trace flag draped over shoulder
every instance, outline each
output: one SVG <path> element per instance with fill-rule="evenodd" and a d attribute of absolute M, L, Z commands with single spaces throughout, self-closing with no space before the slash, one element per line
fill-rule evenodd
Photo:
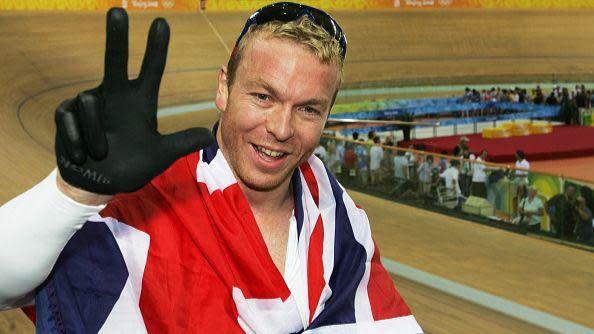
<path fill-rule="evenodd" d="M 367 216 L 352 200 L 315 155 L 293 173 L 294 214 L 291 219 L 285 272 L 281 273 L 273 263 L 252 212 L 223 155 L 216 144 L 179 160 L 149 184 L 135 193 L 118 195 L 100 214 L 92 218 L 71 239 L 60 256 L 49 278 L 38 290 L 36 300 L 38 333 L 297 333 L 422 333 L 421 329 L 396 290 L 390 277 L 381 264 L 378 250 L 373 241 Z"/>

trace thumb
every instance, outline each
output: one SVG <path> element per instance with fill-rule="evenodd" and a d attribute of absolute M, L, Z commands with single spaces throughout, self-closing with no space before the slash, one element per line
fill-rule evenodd
<path fill-rule="evenodd" d="M 186 155 L 199 150 L 209 145 L 214 142 L 214 137 L 210 130 L 206 128 L 191 128 L 178 132 L 162 136 L 160 146 L 158 151 L 167 161 L 172 162 Z"/>

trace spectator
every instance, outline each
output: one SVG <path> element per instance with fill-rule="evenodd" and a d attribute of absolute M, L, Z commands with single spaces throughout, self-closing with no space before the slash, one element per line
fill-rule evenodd
<path fill-rule="evenodd" d="M 460 172 L 460 183 L 462 194 L 467 198 L 470 194 L 470 188 L 472 180 L 473 174 L 473 165 L 472 161 L 476 158 L 468 149 L 464 149 L 462 153 L 462 158 Z"/>
<path fill-rule="evenodd" d="M 368 152 L 363 139 L 359 139 L 359 143 L 355 146 L 355 152 L 357 156 L 358 166 L 358 170 L 359 178 L 361 185 L 367 185 L 369 176 L 368 169 Z"/>
<path fill-rule="evenodd" d="M 537 195 L 538 193 L 536 187 L 528 187 L 528 196 L 522 199 L 519 206 L 518 210 L 519 216 L 516 222 L 522 226 L 526 226 L 527 230 L 532 232 L 536 232 L 540 230 L 541 217 L 542 217 L 544 213 L 544 209 L 542 201 Z"/>
<path fill-rule="evenodd" d="M 439 160 L 438 163 L 439 174 L 443 173 L 448 167 L 448 165 L 447 161 L 445 157 L 448 153 L 448 152 L 444 150 L 442 151 L 441 152 L 441 156 L 442 155 Z"/>
<path fill-rule="evenodd" d="M 527 103 L 531 101 L 531 98 L 526 89 L 521 89 L 520 92 L 520 103 Z"/>
<path fill-rule="evenodd" d="M 551 91 L 549 95 L 547 97 L 545 103 L 546 101 L 546 105 L 557 105 L 558 103 L 557 97 L 555 96 L 555 92 L 553 91 Z"/>
<path fill-rule="evenodd" d="M 588 106 L 588 102 L 589 96 L 588 98 L 587 93 L 584 86 L 582 85 L 582 86 L 577 88 L 576 96 L 575 97 L 575 101 L 577 108 L 587 108 Z"/>
<path fill-rule="evenodd" d="M 465 90 L 465 92 L 462 99 L 463 102 L 471 102 L 472 98 L 472 93 L 469 87 L 466 87 Z"/>
<path fill-rule="evenodd" d="M 328 165 L 329 159 L 329 157 L 325 147 L 324 146 L 321 141 L 320 142 L 316 148 L 314 149 L 313 154 L 315 155 L 323 161 L 325 165 Z"/>
<path fill-rule="evenodd" d="M 577 216 L 577 212 L 575 203 L 576 191 L 575 186 L 569 184 L 563 194 L 558 194 L 554 196 L 546 202 L 546 211 L 549 216 L 552 231 L 556 236 L 570 239 L 573 238 L 573 231 L 578 219 Z"/>
<path fill-rule="evenodd" d="M 450 165 L 444 172 L 439 175 L 445 181 L 446 193 L 448 197 L 457 197 L 460 205 L 460 200 L 462 199 L 462 195 L 459 183 L 459 177 L 460 161 L 456 160 L 451 160 Z"/>
<path fill-rule="evenodd" d="M 454 147 L 453 151 L 453 155 L 457 157 L 459 157 L 461 156 L 464 149 L 469 149 L 468 145 L 469 143 L 469 138 L 465 136 L 461 136 L 459 140 L 459 144 Z"/>
<path fill-rule="evenodd" d="M 394 163 L 394 157 L 397 152 L 393 149 L 386 149 L 384 153 L 381 164 L 382 175 L 385 177 L 393 175 Z M 384 145 L 390 147 L 396 146 L 393 141 L 393 137 L 390 135 L 385 138 Z"/>
<path fill-rule="evenodd" d="M 530 163 L 526 160 L 524 151 L 518 149 L 515 154 L 516 159 L 515 168 L 516 166 L 515 174 L 514 183 L 516 187 L 516 199 L 515 203 L 518 204 L 521 199 L 526 196 L 526 187 L 528 184 L 528 171 L 530 168 Z"/>
<path fill-rule="evenodd" d="M 370 130 L 368 133 L 368 143 L 373 144 L 374 142 L 375 136 L 376 138 L 375 132 L 374 130 Z"/>
<path fill-rule="evenodd" d="M 410 179 L 409 174 L 408 160 L 405 155 L 405 152 L 401 150 L 398 150 L 396 156 L 394 159 L 394 175 L 396 179 L 404 179 L 406 180 Z"/>
<path fill-rule="evenodd" d="M 335 174 L 339 174 L 341 170 L 341 160 L 334 140 L 329 140 L 327 143 L 328 164 L 328 168 Z"/>
<path fill-rule="evenodd" d="M 575 101 L 569 97 L 569 94 L 567 88 L 563 88 L 562 94 L 561 107 L 561 114 L 564 121 L 566 125 L 574 125 L 579 123 L 578 119 L 579 115 L 578 108 Z"/>
<path fill-rule="evenodd" d="M 585 198 L 580 195 L 577 199 L 577 205 L 576 209 L 578 214 L 578 222 L 576 228 L 576 240 L 580 242 L 588 242 L 591 238 L 593 233 L 592 218 L 592 211 L 587 207 Z"/>
<path fill-rule="evenodd" d="M 485 164 L 481 163 L 486 161 L 487 155 L 487 150 L 483 149 L 480 154 L 476 159 L 473 165 L 472 184 L 472 190 L 471 188 L 472 195 L 483 198 L 487 198 L 487 187 L 486 183 L 487 181 L 486 170 L 488 169 Z"/>
<path fill-rule="evenodd" d="M 336 153 L 338 161 L 341 162 L 344 160 L 344 155 L 346 150 L 345 147 L 345 142 L 341 140 L 340 139 L 336 145 Z M 341 173 L 340 167 L 341 167 L 339 163 L 339 168 L 338 173 Z"/>
<path fill-rule="evenodd" d="M 428 197 L 431 195 L 432 175 L 434 167 L 434 160 L 432 155 L 428 155 L 425 160 L 420 164 L 418 168 L 419 184 L 419 189 L 422 196 Z"/>
<path fill-rule="evenodd" d="M 392 135 L 388 135 L 388 137 L 387 135 L 384 141 L 384 145 L 387 146 L 396 146 Z"/>
<path fill-rule="evenodd" d="M 371 179 L 371 184 L 374 185 L 380 181 L 381 177 L 381 163 L 384 154 L 380 139 L 377 135 L 373 140 L 374 144 L 370 149 L 370 154 L 369 152 L 370 160 L 369 167 Z"/>
<path fill-rule="evenodd" d="M 408 146 L 409 150 L 405 154 L 408 162 L 409 172 L 409 179 L 414 180 L 416 180 L 416 174 L 417 158 L 414 152 L 415 148 L 413 144 L 412 144 Z"/>
<path fill-rule="evenodd" d="M 346 144 L 344 156 L 343 158 L 344 172 L 351 180 L 357 177 L 357 168 L 358 166 L 357 155 L 355 151 L 355 147 L 356 143 L 348 142 Z"/>
<path fill-rule="evenodd" d="M 537 85 L 534 96 L 533 103 L 539 105 L 544 103 L 545 102 L 545 98 L 542 90 L 539 85 L 538 87 Z"/>

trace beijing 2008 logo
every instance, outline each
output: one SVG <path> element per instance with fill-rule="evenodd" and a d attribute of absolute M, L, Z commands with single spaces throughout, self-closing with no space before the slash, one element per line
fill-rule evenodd
<path fill-rule="evenodd" d="M 452 5 L 454 1 L 455 0 L 439 0 L 439 3 L 441 7 L 448 7 Z"/>
<path fill-rule="evenodd" d="M 175 4 L 176 3 L 172 0 L 165 0 L 161 2 L 162 7 L 167 9 L 172 8 Z"/>

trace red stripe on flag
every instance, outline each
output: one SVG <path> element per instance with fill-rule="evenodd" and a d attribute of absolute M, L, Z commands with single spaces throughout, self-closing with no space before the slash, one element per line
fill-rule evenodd
<path fill-rule="evenodd" d="M 308 162 L 307 161 L 301 165 L 300 169 L 306 181 L 308 187 L 311 193 L 315 203 L 319 208 L 319 190 L 316 178 Z"/>
<path fill-rule="evenodd" d="M 309 318 L 309 323 L 312 322 L 321 294 L 326 283 L 324 279 L 324 269 L 322 256 L 323 254 L 323 250 L 324 232 L 322 219 L 320 214 L 317 219 L 315 227 L 310 239 L 308 254 L 308 289 L 309 311 L 310 311 Z"/>
<path fill-rule="evenodd" d="M 370 278 L 368 284 L 368 295 L 372 311 L 373 317 L 375 321 L 411 315 L 411 312 L 407 305 L 395 288 L 392 280 L 380 261 L 380 253 L 374 242 L 374 255 L 372 256 Z"/>

